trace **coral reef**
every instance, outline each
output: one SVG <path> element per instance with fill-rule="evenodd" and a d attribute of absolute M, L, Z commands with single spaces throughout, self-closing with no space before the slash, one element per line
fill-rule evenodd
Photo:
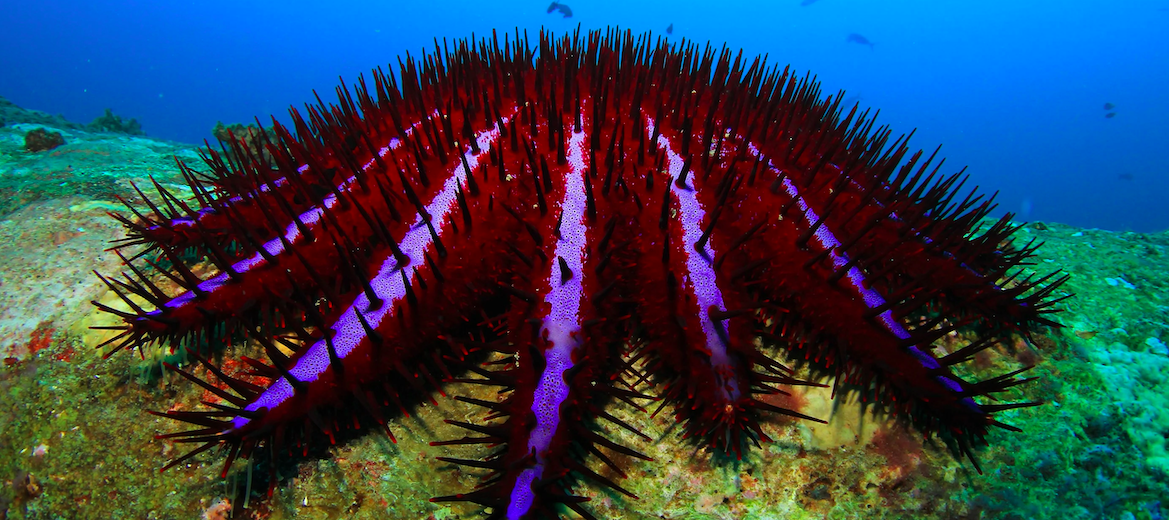
<path fill-rule="evenodd" d="M 127 173 L 137 178 L 140 172 L 164 171 L 174 167 L 174 155 L 185 157 L 197 157 L 193 149 L 170 143 L 150 141 L 141 142 L 122 134 L 91 134 L 78 131 L 61 131 L 68 144 L 52 150 L 36 154 L 27 153 L 24 148 L 24 135 L 28 129 L 26 125 L 0 127 L 0 218 L 38 201 L 80 194 L 88 200 L 97 199 L 116 202 L 114 195 L 128 188 Z M 127 164 L 126 158 L 136 154 L 140 157 Z"/>
<path fill-rule="evenodd" d="M 235 123 L 227 125 L 219 120 L 212 130 L 212 136 L 221 143 L 223 152 L 229 157 L 235 158 L 235 149 L 240 146 L 245 146 L 254 153 L 259 153 L 261 160 L 270 164 L 272 160 L 272 156 L 263 144 L 265 139 L 271 142 L 278 142 L 278 137 L 272 127 L 264 128 L 254 124 L 245 124 Z"/>
<path fill-rule="evenodd" d="M 1025 398 L 1049 400 L 1048 406 L 1006 412 L 1007 420 L 1025 432 L 996 434 L 980 456 L 985 474 L 979 475 L 952 460 L 942 447 L 915 439 L 871 416 L 857 414 L 857 404 L 832 401 L 828 388 L 795 395 L 805 413 L 831 420 L 828 426 L 791 421 L 769 425 L 775 440 L 740 463 L 710 464 L 716 454 L 685 445 L 669 415 L 650 417 L 631 408 L 613 413 L 655 439 L 647 452 L 657 463 L 622 460 L 629 487 L 641 500 L 595 491 L 590 497 L 596 513 L 643 520 L 664 518 L 713 519 L 898 518 L 939 519 L 1161 519 L 1160 501 L 1169 494 L 1169 479 L 1154 467 L 1157 444 L 1134 443 L 1132 433 L 1153 433 L 1147 424 L 1168 411 L 1162 398 L 1140 402 L 1158 388 L 1136 363 L 1118 363 L 1132 388 L 1117 391 L 1107 368 L 1088 359 L 1124 350 L 1167 358 L 1148 338 L 1168 338 L 1169 234 L 1116 233 L 1048 224 L 1019 231 L 1047 243 L 1039 254 L 1039 265 L 1059 264 L 1073 274 L 1068 290 L 1080 294 L 1066 303 L 1063 332 L 986 355 L 978 363 L 991 374 L 1035 356 L 1040 383 L 1027 388 Z M 34 497 L 19 486 L 0 487 L 0 509 L 8 507 L 8 518 L 198 518 L 222 500 L 230 500 L 236 518 L 356 518 L 476 518 L 475 512 L 426 502 L 431 493 L 456 492 L 475 482 L 473 476 L 433 457 L 473 455 L 427 445 L 430 440 L 462 435 L 441 419 L 475 413 L 473 405 L 441 397 L 394 424 L 397 444 L 378 434 L 338 440 L 338 444 L 280 468 L 282 479 L 271 500 L 263 500 L 264 489 L 257 485 L 245 510 L 246 466 L 221 480 L 217 461 L 198 462 L 157 473 L 160 461 L 185 447 L 151 437 L 171 431 L 169 421 L 141 413 L 163 402 L 178 401 L 175 409 L 192 409 L 209 394 L 173 373 L 150 379 L 137 376 L 162 359 L 119 356 L 103 361 L 93 347 L 107 337 L 86 327 L 103 324 L 83 301 L 91 298 L 110 304 L 117 297 L 76 265 L 79 258 L 111 260 L 101 249 L 122 231 L 103 210 L 116 208 L 109 200 L 75 193 L 30 207 L 3 220 L 1 242 L 31 239 L 38 249 L 0 248 L 0 295 L 11 327 L 4 333 L 24 352 L 0 368 L 0 481 L 20 482 L 28 474 L 45 491 Z M 119 173 L 113 186 L 123 198 L 135 196 L 125 181 L 147 182 L 150 173 L 170 189 L 182 182 L 179 171 L 157 151 L 158 162 L 139 164 L 143 150 L 112 148 L 109 159 Z M 491 388 L 451 385 L 449 394 L 491 398 Z M 86 232 L 56 247 L 49 241 L 55 232 L 82 229 Z M 263 355 L 256 346 L 234 345 L 223 357 Z M 42 305 L 65 286 L 78 293 L 47 310 Z M 1076 333 L 1100 331 L 1087 340 Z"/>
<path fill-rule="evenodd" d="M 123 120 L 120 116 L 113 114 L 111 109 L 107 108 L 104 114 L 96 118 L 86 126 L 87 130 L 95 132 L 106 132 L 119 133 L 131 135 L 145 135 L 140 123 L 136 119 L 132 118 L 127 121 Z"/>
<path fill-rule="evenodd" d="M 51 132 L 43 128 L 38 128 L 28 132 L 25 136 L 25 150 L 35 153 L 50 150 L 65 144 L 63 136 L 58 132 Z"/>
<path fill-rule="evenodd" d="M 83 129 L 83 125 L 68 121 L 61 115 L 50 115 L 39 111 L 22 108 L 0 95 L 0 126 L 10 125 L 27 124 L 43 125 L 63 129 Z"/>
<path fill-rule="evenodd" d="M 270 139 L 276 139 L 277 137 L 270 128 L 262 128 L 254 124 L 246 124 L 236 123 L 225 125 L 222 121 L 218 121 L 212 130 L 212 135 L 219 141 L 225 143 L 236 141 L 247 143 L 250 147 L 259 143 L 262 135 L 267 133 Z"/>

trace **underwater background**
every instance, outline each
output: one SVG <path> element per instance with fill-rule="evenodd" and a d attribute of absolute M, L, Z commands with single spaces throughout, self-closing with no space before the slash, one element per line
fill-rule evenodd
<path fill-rule="evenodd" d="M 7 2 L 0 32 L 0 94 L 19 105 L 86 123 L 110 107 L 115 114 L 136 118 L 150 137 L 201 144 L 217 121 L 245 123 L 274 114 L 287 123 L 287 108 L 310 102 L 312 89 L 329 98 L 339 77 L 349 79 L 396 61 L 397 55 L 433 48 L 435 39 L 490 35 L 491 31 L 586 30 L 613 26 L 662 34 L 673 23 L 673 37 L 744 50 L 745 55 L 769 54 L 771 60 L 817 76 L 828 94 L 844 88 L 860 104 L 881 109 L 880 121 L 900 132 L 917 128 L 916 146 L 931 149 L 939 144 L 955 166 L 968 166 L 974 183 L 1000 192 L 1000 206 L 1025 218 L 1116 230 L 1153 231 L 1169 227 L 1162 200 L 1169 191 L 1169 156 L 1160 152 L 1169 140 L 1169 99 L 1164 93 L 1169 74 L 1169 2 L 1161 0 L 902 1 L 814 0 L 696 2 L 678 1 L 632 2 L 623 0 L 570 2 L 572 18 L 546 12 L 547 2 L 448 2 Z M 848 41 L 850 33 L 864 36 L 873 46 Z"/>
<path fill-rule="evenodd" d="M 611 26 L 727 47 L 815 74 L 828 95 L 844 89 L 847 101 L 880 109 L 879 121 L 899 133 L 917 129 L 911 146 L 931 150 L 939 144 L 952 172 L 965 167 L 982 192 L 999 192 L 1000 209 L 1027 223 L 1015 240 L 1043 240 L 1035 271 L 1062 269 L 1072 275 L 1057 320 L 1066 325 L 977 360 L 975 369 L 998 374 L 1005 362 L 1037 362 L 1026 396 L 1049 404 L 1002 414 L 1024 433 L 996 432 L 982 455 L 982 475 L 936 446 L 822 393 L 801 394 L 807 414 L 833 419 L 828 426 L 778 420 L 776 442 L 745 461 L 718 465 L 683 442 L 658 442 L 627 484 L 642 500 L 599 494 L 593 510 L 611 518 L 1010 518 L 1161 519 L 1169 496 L 1169 286 L 1169 89 L 1169 1 L 927 1 L 791 0 L 768 2 L 647 2 L 571 0 L 571 18 L 541 2 L 6 2 L 0 11 L 0 360 L 0 518 L 479 518 L 472 509 L 428 503 L 428 497 L 469 487 L 435 462 L 430 440 L 458 436 L 441 419 L 473 412 L 449 398 L 398 425 L 398 444 L 371 434 L 331 448 L 328 456 L 301 460 L 270 499 L 248 504 L 238 467 L 228 479 L 218 478 L 219 458 L 205 455 L 194 467 L 156 472 L 178 447 L 151 439 L 174 425 L 142 412 L 180 401 L 192 406 L 203 396 L 191 385 L 130 354 L 102 360 L 92 301 L 115 300 L 91 271 L 118 272 L 119 261 L 106 247 L 123 229 L 105 211 L 124 211 L 115 196 L 130 194 L 129 182 L 181 183 L 174 157 L 198 164 L 197 149 L 218 124 L 288 122 L 287 108 L 314 101 L 313 90 L 330 103 L 339 77 L 348 83 L 378 65 L 395 71 L 398 56 L 433 51 L 435 40 L 490 36 L 491 31 L 583 31 Z M 619 414 L 659 439 L 677 436 L 668 417 L 648 418 L 627 409 Z M 43 129 L 48 148 L 29 150 L 28 136 Z"/>

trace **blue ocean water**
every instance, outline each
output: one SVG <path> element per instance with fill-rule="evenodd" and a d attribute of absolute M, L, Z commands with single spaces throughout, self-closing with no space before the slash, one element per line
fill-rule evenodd
<path fill-rule="evenodd" d="M 328 101 L 340 77 L 351 83 L 359 74 L 397 61 L 397 56 L 434 48 L 434 39 L 490 35 L 491 29 L 528 31 L 533 37 L 541 27 L 558 32 L 610 26 L 661 33 L 672 23 L 672 38 L 724 45 L 817 75 L 828 94 L 844 88 L 862 105 L 881 109 L 880 118 L 898 133 L 917 128 L 914 145 L 931 150 L 940 143 L 952 171 L 968 165 L 972 183 L 999 193 L 1000 208 L 1026 218 L 1118 230 L 1155 231 L 1168 228 L 1169 150 L 1169 0 L 897 1 L 828 0 L 631 2 L 618 0 L 569 0 L 574 17 L 547 12 L 547 0 L 499 2 L 448 1 L 407 3 L 387 2 L 93 2 L 5 2 L 0 19 L 0 95 L 20 105 L 87 123 L 109 107 L 120 116 L 137 118 L 149 136 L 195 144 L 209 138 L 215 122 L 247 122 L 273 114 L 284 119 L 288 107 L 311 101 L 314 88 Z"/>

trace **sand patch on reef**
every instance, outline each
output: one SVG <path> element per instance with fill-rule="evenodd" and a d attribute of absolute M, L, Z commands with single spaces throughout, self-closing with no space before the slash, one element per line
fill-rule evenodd
<path fill-rule="evenodd" d="M 100 208 L 82 206 L 79 212 L 70 208 L 85 202 L 76 196 L 33 203 L 0 220 L 0 358 L 23 359 L 38 348 L 37 340 L 44 341 L 47 333 L 77 322 L 92 311 L 91 301 L 107 289 L 97 281 L 92 271 L 117 272 L 118 257 L 104 251 L 110 240 L 122 234 L 121 227 Z"/>
<path fill-rule="evenodd" d="M 829 449 L 845 446 L 861 446 L 869 444 L 878 430 L 890 427 L 892 423 L 889 419 L 875 416 L 871 409 L 862 408 L 858 402 L 845 402 L 834 404 L 831 388 L 801 387 L 792 391 L 801 393 L 805 402 L 801 412 L 816 418 L 827 420 L 829 424 L 823 424 L 800 420 L 800 424 L 808 431 L 807 440 L 810 448 Z"/>

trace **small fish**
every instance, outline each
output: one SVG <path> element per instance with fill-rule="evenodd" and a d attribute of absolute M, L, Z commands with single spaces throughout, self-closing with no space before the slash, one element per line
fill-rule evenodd
<path fill-rule="evenodd" d="M 862 35 L 855 33 L 850 33 L 846 39 L 846 43 L 856 43 L 862 45 L 868 45 L 871 49 L 875 49 L 875 44 Z"/>
<path fill-rule="evenodd" d="M 1111 110 L 1115 108 L 1114 104 L 1109 102 L 1105 102 L 1103 106 L 1104 110 Z"/>
<path fill-rule="evenodd" d="M 1118 176 L 1120 180 L 1131 181 L 1135 179 L 1134 175 L 1130 173 L 1123 173 Z"/>
<path fill-rule="evenodd" d="M 1097 335 L 1099 331 L 1075 331 L 1076 336 L 1082 339 L 1087 340 L 1091 339 Z"/>
<path fill-rule="evenodd" d="M 665 31 L 668 35 L 671 34 L 672 34 L 674 25 L 672 24 L 673 23 L 669 24 Z"/>
<path fill-rule="evenodd" d="M 1105 118 L 1109 118 L 1110 119 L 1115 117 L 1116 116 L 1116 112 L 1110 112 L 1104 115 Z"/>
<path fill-rule="evenodd" d="M 554 11 L 558 11 L 564 15 L 563 18 L 571 18 L 573 15 L 571 8 L 565 4 L 553 1 L 547 9 L 547 13 L 551 13 Z"/>

